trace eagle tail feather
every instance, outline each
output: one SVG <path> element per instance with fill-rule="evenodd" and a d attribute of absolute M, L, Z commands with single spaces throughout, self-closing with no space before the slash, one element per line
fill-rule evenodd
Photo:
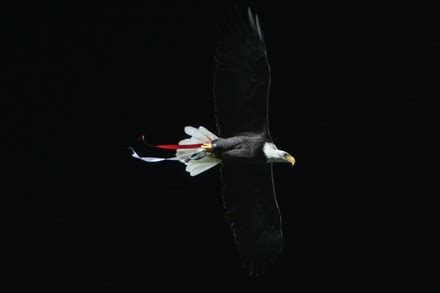
<path fill-rule="evenodd" d="M 188 149 L 177 149 L 176 154 L 177 159 L 186 165 L 186 171 L 190 173 L 191 176 L 195 176 L 206 171 L 220 163 L 222 161 L 219 159 L 214 157 L 208 153 L 202 148 Z M 218 138 L 218 137 L 201 125 L 198 129 L 187 125 L 184 129 L 185 133 L 192 137 L 184 139 L 179 142 L 179 145 L 212 143 L 210 142 Z"/>

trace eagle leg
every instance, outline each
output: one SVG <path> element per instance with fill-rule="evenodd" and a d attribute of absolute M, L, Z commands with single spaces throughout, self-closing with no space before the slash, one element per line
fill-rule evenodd
<path fill-rule="evenodd" d="M 185 159 L 185 163 L 189 163 L 187 162 L 194 160 L 199 160 L 207 156 L 207 153 L 205 152 L 199 152 L 197 153 L 196 153 Z"/>
<path fill-rule="evenodd" d="M 211 153 L 213 149 L 213 147 L 211 143 L 203 143 L 201 146 L 202 149 L 206 151 L 204 152 Z"/>

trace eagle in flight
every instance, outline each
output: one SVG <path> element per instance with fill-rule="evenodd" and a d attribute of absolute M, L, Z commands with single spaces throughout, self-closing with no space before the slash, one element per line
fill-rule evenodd
<path fill-rule="evenodd" d="M 295 159 L 288 152 L 278 149 L 271 137 L 268 124 L 268 100 L 271 77 L 265 44 L 259 19 L 248 8 L 248 21 L 243 20 L 238 11 L 233 11 L 221 32 L 221 40 L 217 49 L 214 91 L 218 136 L 201 126 L 198 128 L 187 126 L 184 130 L 189 137 L 173 145 L 149 145 L 159 148 L 176 150 L 176 156 L 171 158 L 140 157 L 133 151 L 133 157 L 148 162 L 157 162 L 165 160 L 175 160 L 184 163 L 191 176 L 195 176 L 221 163 L 221 171 L 223 182 L 223 194 L 224 206 L 227 210 L 225 217 L 231 226 L 243 265 L 252 274 L 262 274 L 267 268 L 282 253 L 283 239 L 280 213 L 276 198 L 274 187 L 272 165 L 277 162 L 285 162 L 295 165 Z"/>

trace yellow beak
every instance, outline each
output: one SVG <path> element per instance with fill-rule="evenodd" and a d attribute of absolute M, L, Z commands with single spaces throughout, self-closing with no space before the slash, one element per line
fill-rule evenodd
<path fill-rule="evenodd" d="M 292 167 L 295 163 L 296 162 L 294 157 L 289 154 L 290 155 L 287 155 L 285 159 L 290 163 L 292 164 Z"/>

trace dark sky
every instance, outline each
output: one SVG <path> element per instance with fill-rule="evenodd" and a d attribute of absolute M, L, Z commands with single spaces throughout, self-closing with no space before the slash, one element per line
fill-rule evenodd
<path fill-rule="evenodd" d="M 155 286 L 208 290 L 224 286 L 262 292 L 294 292 L 303 286 L 331 288 L 353 284 L 351 288 L 375 287 L 382 281 L 389 286 L 405 286 L 420 274 L 430 279 L 433 239 L 438 230 L 431 229 L 434 192 L 431 188 L 434 144 L 438 131 L 434 124 L 438 109 L 434 104 L 439 96 L 439 58 L 440 40 L 434 17 L 417 7 L 402 7 L 291 4 L 287 6 L 275 1 L 243 1 L 240 5 L 244 12 L 249 4 L 259 16 L 265 35 L 272 73 L 270 125 L 272 135 L 278 147 L 292 153 L 298 161 L 294 169 L 286 165 L 275 166 L 275 182 L 283 219 L 286 247 L 284 254 L 264 279 L 250 278 L 241 268 L 230 230 L 224 220 L 220 196 L 221 184 L 218 169 L 212 170 L 194 178 L 188 175 L 181 164 L 173 162 L 151 165 L 132 159 L 127 147 L 134 146 L 140 154 L 166 156 L 173 154 L 147 148 L 136 141 L 144 133 L 152 143 L 174 143 L 182 139 L 185 125 L 203 126 L 215 131 L 212 100 L 214 60 L 217 41 L 216 28 L 232 5 L 232 1 L 140 1 L 130 4 L 115 1 L 39 4 L 11 9 L 10 14 L 15 18 L 4 37 L 9 53 L 3 80 L 8 84 L 2 91 L 8 112 L 6 119 L 9 152 L 15 159 L 11 172 L 20 179 L 16 186 L 19 207 L 7 223 L 14 235 L 14 264 L 9 270 L 18 276 L 17 284 L 35 287 L 54 286 L 60 289 L 77 287 L 151 290 Z"/>

